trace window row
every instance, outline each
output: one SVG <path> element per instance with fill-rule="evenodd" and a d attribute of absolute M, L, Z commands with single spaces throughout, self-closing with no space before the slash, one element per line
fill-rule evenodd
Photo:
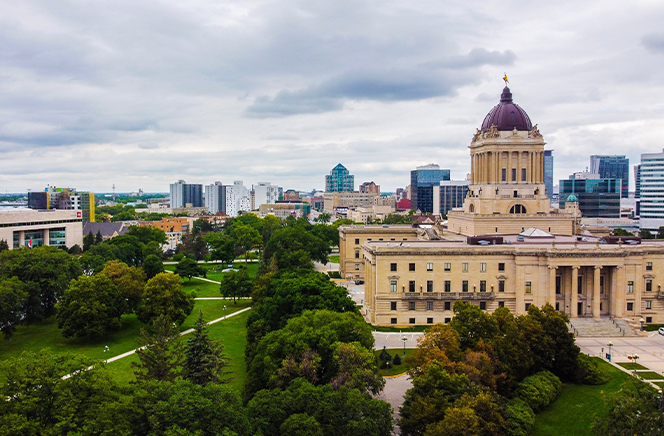
<path fill-rule="evenodd" d="M 360 240 L 359 238 L 355 238 L 355 245 L 360 245 Z M 394 241 L 397 239 L 395 238 L 390 238 L 390 241 Z M 367 238 L 367 241 L 372 241 L 372 238 Z M 384 240 L 384 238 L 380 238 L 377 240 L 382 241 Z M 408 238 L 404 238 L 401 240 L 406 241 L 408 240 Z"/>
<path fill-rule="evenodd" d="M 452 263 L 443 263 L 443 269 L 446 273 L 452 271 Z M 479 265 L 480 272 L 487 272 L 487 263 L 481 262 Z M 398 263 L 390 263 L 390 271 L 394 272 L 398 271 Z M 462 263 L 461 268 L 462 272 L 469 272 L 469 263 Z M 408 263 L 408 271 L 416 271 L 416 263 Z M 434 263 L 426 263 L 426 271 L 433 271 Z M 505 263 L 498 263 L 498 271 L 503 272 L 505 271 Z M 356 258 L 359 258 L 359 251 L 356 251 Z"/>
<path fill-rule="evenodd" d="M 462 280 L 459 292 L 469 292 L 469 280 Z M 443 292 L 452 292 L 452 280 L 445 280 L 444 283 Z M 390 286 L 391 292 L 395 293 L 398 292 L 398 280 L 390 280 Z M 416 281 L 412 280 L 408 282 L 408 292 L 416 292 L 417 284 L 416 286 Z M 479 292 L 487 292 L 487 284 L 486 280 L 481 280 L 479 283 Z M 426 292 L 434 292 L 434 283 L 431 279 L 426 282 Z M 505 280 L 498 280 L 498 292 L 505 292 Z M 530 282 L 526 282 L 526 292 L 530 293 L 531 286 Z M 424 285 L 420 285 L 420 292 L 424 292 Z M 473 285 L 473 292 L 477 291 L 476 285 Z M 402 291 L 406 291 L 405 285 L 402 286 Z M 493 285 L 491 285 L 491 290 L 493 293 Z"/>
<path fill-rule="evenodd" d="M 421 307 L 426 309 L 428 311 L 434 311 L 434 301 L 425 301 L 425 306 Z M 444 301 L 443 311 L 452 311 L 452 301 Z M 408 304 L 408 310 L 417 310 L 417 302 L 411 300 Z M 397 308 L 398 302 L 394 301 L 395 302 L 390 302 L 390 310 L 394 311 L 398 310 Z M 486 302 L 483 301 L 478 303 L 481 310 L 486 310 Z M 499 307 L 504 307 L 504 302 L 498 302 L 503 304 L 499 304 Z"/>

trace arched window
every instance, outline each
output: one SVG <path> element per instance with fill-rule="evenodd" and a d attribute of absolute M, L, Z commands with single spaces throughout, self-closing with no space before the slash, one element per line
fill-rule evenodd
<path fill-rule="evenodd" d="M 472 213 L 476 212 L 475 211 L 475 209 L 474 204 L 471 204 L 469 208 L 469 212 Z"/>
<path fill-rule="evenodd" d="M 526 214 L 526 207 L 520 204 L 515 204 L 517 205 L 512 206 L 510 210 L 510 214 Z"/>

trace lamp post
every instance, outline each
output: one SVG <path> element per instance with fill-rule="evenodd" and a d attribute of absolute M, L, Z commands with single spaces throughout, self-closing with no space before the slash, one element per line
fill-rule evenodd
<path fill-rule="evenodd" d="M 634 365 L 634 375 L 636 378 L 637 362 L 637 361 L 639 357 L 635 352 L 631 357 Z"/>
<path fill-rule="evenodd" d="M 645 321 L 642 316 L 639 321 L 640 321 L 641 325 L 641 327 L 640 331 L 644 331 L 644 325 Z"/>
<path fill-rule="evenodd" d="M 404 352 L 403 354 L 405 358 L 406 355 L 406 342 L 408 339 L 404 336 L 402 339 L 404 346 Z"/>
<path fill-rule="evenodd" d="M 613 345 L 612 342 L 609 342 L 607 345 L 609 349 L 609 352 L 607 356 L 608 361 L 611 362 L 612 354 L 612 349 Z"/>
<path fill-rule="evenodd" d="M 104 348 L 105 361 L 105 365 L 108 361 L 106 357 L 106 353 L 110 350 L 108 346 L 106 345 Z"/>

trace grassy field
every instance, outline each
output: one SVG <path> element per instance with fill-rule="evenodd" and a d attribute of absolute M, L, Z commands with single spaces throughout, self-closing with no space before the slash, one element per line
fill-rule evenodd
<path fill-rule="evenodd" d="M 199 264 L 208 270 L 205 278 L 216 281 L 220 281 L 225 273 L 222 273 L 221 270 L 226 268 L 226 266 L 221 264 L 212 264 L 208 265 L 204 264 Z M 246 263 L 242 261 L 236 261 L 233 266 L 237 269 L 241 266 L 246 267 L 250 277 L 255 278 L 258 270 L 258 266 L 259 266 L 257 262 L 253 262 Z M 164 269 L 168 271 L 175 271 L 176 265 L 164 265 Z"/>
<path fill-rule="evenodd" d="M 664 380 L 664 375 L 661 374 L 653 371 L 645 371 L 643 372 L 637 372 L 637 376 L 643 379 L 648 380 Z"/>
<path fill-rule="evenodd" d="M 398 353 L 402 359 L 402 364 L 400 365 L 392 366 L 391 368 L 383 369 L 379 369 L 379 375 L 384 376 L 382 377 L 389 376 L 399 375 L 404 373 L 408 370 L 405 364 L 404 357 L 404 349 L 386 349 L 394 359 L 394 355 Z M 415 349 L 406 349 L 406 356 L 411 355 Z M 382 349 L 378 350 L 375 350 L 374 353 L 376 355 L 377 359 L 382 351 Z"/>
<path fill-rule="evenodd" d="M 647 370 L 648 368 L 642 365 L 637 363 L 628 362 L 624 362 L 622 363 L 616 363 L 616 365 L 620 366 L 628 370 L 632 371 L 636 369 L 637 370 Z"/>
<path fill-rule="evenodd" d="M 94 341 L 72 338 L 67 339 L 62 336 L 53 317 L 41 323 L 32 325 L 28 328 L 20 326 L 11 341 L 0 341 L 0 361 L 19 354 L 24 351 L 37 352 L 48 347 L 52 352 L 59 353 L 69 352 L 86 355 L 91 358 L 103 360 L 126 352 L 136 348 L 140 329 L 147 327 L 132 314 L 122 316 L 122 329 L 99 341 Z M 239 301 L 237 305 L 230 304 L 223 300 L 198 300 L 192 312 L 181 326 L 181 330 L 192 328 L 200 310 L 206 320 L 213 320 L 241 309 L 247 307 L 251 304 L 250 300 Z M 105 346 L 109 346 L 109 351 L 104 353 Z M 224 312 L 224 305 L 228 306 Z"/>
<path fill-rule="evenodd" d="M 216 283 L 212 283 L 194 278 L 192 278 L 190 282 L 188 279 L 183 279 L 182 284 L 184 291 L 188 293 L 195 292 L 195 297 L 221 297 L 220 289 L 220 285 Z"/>
<path fill-rule="evenodd" d="M 590 430 L 595 417 L 602 418 L 608 416 L 608 406 L 606 400 L 609 394 L 616 392 L 620 389 L 621 384 L 630 376 L 600 359 L 594 358 L 602 370 L 609 373 L 612 377 L 611 381 L 603 385 L 595 386 L 567 384 L 563 386 L 561 396 L 545 411 L 537 415 L 535 425 L 532 432 L 533 436 L 555 436 L 559 435 L 574 436 L 586 436 L 591 434 Z"/>
<path fill-rule="evenodd" d="M 340 256 L 338 255 L 330 255 L 329 257 L 329 261 L 333 263 L 339 263 L 340 261 Z"/>
<path fill-rule="evenodd" d="M 244 352 L 246 344 L 246 323 L 249 312 L 245 312 L 225 321 L 221 321 L 208 327 L 209 337 L 214 340 L 221 340 L 225 346 L 224 353 L 230 360 L 229 375 L 232 378 L 229 385 L 239 390 L 243 389 L 243 385 L 246 378 Z M 107 369 L 118 382 L 130 382 L 135 380 L 132 367 L 130 362 L 138 362 L 138 358 L 135 354 L 128 357 L 112 362 L 107 365 Z M 186 341 L 189 337 L 184 335 L 183 340 Z"/>

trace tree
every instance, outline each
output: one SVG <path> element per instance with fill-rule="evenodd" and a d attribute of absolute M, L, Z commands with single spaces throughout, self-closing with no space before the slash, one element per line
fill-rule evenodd
<path fill-rule="evenodd" d="M 146 245 L 152 242 L 156 242 L 160 244 L 165 244 L 167 240 L 166 234 L 163 230 L 147 225 L 134 225 L 130 226 L 126 234 L 130 236 L 136 237 L 141 243 Z"/>
<path fill-rule="evenodd" d="M 150 279 L 160 273 L 165 272 L 163 262 L 161 258 L 153 254 L 146 256 L 143 266 L 143 269 L 147 278 Z"/>
<path fill-rule="evenodd" d="M 6 240 L 2 239 L 0 239 L 0 252 L 7 251 L 9 250 L 9 246 Z"/>
<path fill-rule="evenodd" d="M 183 291 L 179 276 L 175 274 L 160 273 L 148 281 L 145 286 L 143 298 L 140 303 L 136 312 L 139 320 L 147 324 L 151 323 L 158 317 L 163 315 L 166 319 L 179 325 L 183 323 L 186 318 L 192 311 L 194 304 L 194 299 Z"/>
<path fill-rule="evenodd" d="M 243 268 L 238 271 L 230 271 L 223 275 L 220 287 L 221 295 L 226 298 L 233 298 L 234 305 L 236 303 L 236 298 L 242 298 L 249 297 L 251 294 L 253 284 L 251 279 L 248 274 L 247 270 Z"/>
<path fill-rule="evenodd" d="M 95 236 L 95 240 L 94 245 L 99 244 L 103 242 L 103 237 L 99 228 Z"/>
<path fill-rule="evenodd" d="M 245 262 L 248 262 L 248 252 L 254 248 L 260 246 L 263 241 L 259 232 L 254 228 L 249 225 L 239 224 L 234 227 L 232 235 L 235 239 L 237 247 L 241 249 L 241 254 L 245 254 Z"/>
<path fill-rule="evenodd" d="M 203 267 L 198 265 L 197 261 L 193 260 L 189 258 L 183 258 L 176 266 L 175 273 L 182 277 L 187 277 L 190 282 L 192 277 L 202 276 L 206 276 L 206 271 Z"/>
<path fill-rule="evenodd" d="M 151 241 L 144 245 L 143 250 L 143 259 L 147 258 L 150 255 L 154 255 L 160 258 L 164 257 L 163 256 L 163 252 L 162 245 L 155 241 Z"/>
<path fill-rule="evenodd" d="M 24 352 L 19 357 L 0 362 L 0 371 L 4 378 L 0 386 L 0 395 L 3 399 L 0 403 L 0 432 L 4 435 L 110 435 L 129 436 L 133 435 L 132 420 L 139 418 L 132 403 L 130 387 L 117 385 L 102 365 L 86 357 L 68 354 L 58 354 L 42 351 L 37 354 Z"/>
<path fill-rule="evenodd" d="M 117 236 L 106 241 L 103 245 L 107 244 L 118 248 L 115 252 L 116 256 L 115 259 L 119 260 L 130 266 L 141 266 L 143 262 L 143 251 L 144 245 L 138 237 L 128 233 L 126 234 Z"/>
<path fill-rule="evenodd" d="M 125 303 L 124 313 L 134 313 L 142 297 L 143 291 L 146 281 L 146 275 L 142 268 L 134 266 L 130 267 L 120 261 L 114 260 L 106 263 L 103 269 L 99 274 L 104 275 L 110 279 L 118 288 Z"/>
<path fill-rule="evenodd" d="M 453 305 L 454 316 L 450 322 L 450 326 L 459 333 L 459 343 L 462 350 L 469 348 L 474 349 L 476 348 L 480 340 L 487 341 L 494 337 L 497 332 L 497 326 L 492 318 L 484 311 L 477 306 L 459 300 Z"/>
<path fill-rule="evenodd" d="M 69 285 L 70 281 L 81 275 L 81 269 L 77 260 L 65 252 L 54 247 L 43 246 L 30 250 L 26 248 L 4 251 L 0 253 L 0 279 L 16 277 L 22 282 L 30 285 L 26 290 L 30 293 L 23 309 L 24 323 L 28 324 L 45 319 L 55 314 L 55 304 Z"/>
<path fill-rule="evenodd" d="M 640 237 L 643 239 L 654 239 L 654 237 L 649 229 L 641 229 L 640 232 Z"/>
<path fill-rule="evenodd" d="M 195 324 L 193 333 L 191 337 L 187 342 L 183 372 L 183 377 L 195 384 L 201 385 L 205 385 L 209 383 L 228 383 L 230 380 L 224 377 L 229 373 L 223 370 L 228 364 L 228 360 L 223 354 L 224 347 L 221 343 L 209 340 L 206 324 L 200 311 L 199 315 Z"/>
<path fill-rule="evenodd" d="M 274 257 L 280 270 L 285 269 L 296 269 L 300 268 L 313 269 L 312 261 L 317 261 L 326 265 L 331 249 L 328 243 L 313 234 L 302 226 L 290 226 L 275 231 L 272 236 L 266 244 L 263 255 L 263 261 L 265 265 Z"/>
<path fill-rule="evenodd" d="M 614 236 L 634 236 L 633 233 L 629 232 L 626 230 L 622 228 L 615 228 L 615 229 L 611 231 L 611 235 Z"/>
<path fill-rule="evenodd" d="M 88 251 L 95 243 L 94 235 L 90 231 L 83 239 L 83 251 Z"/>
<path fill-rule="evenodd" d="M 335 347 L 333 357 L 337 365 L 336 374 L 330 381 L 332 387 L 337 390 L 343 386 L 348 388 L 355 389 L 368 394 L 377 395 L 381 392 L 385 385 L 385 381 L 378 373 L 377 368 L 376 359 L 372 351 L 364 347 L 357 342 L 353 343 L 348 343 L 338 342 Z"/>
<path fill-rule="evenodd" d="M 325 224 L 329 223 L 331 220 L 331 215 L 328 213 L 320 213 L 314 220 L 315 222 Z"/>
<path fill-rule="evenodd" d="M 163 316 L 159 316 L 154 321 L 152 327 L 152 334 L 141 328 L 139 340 L 139 348 L 135 351 L 141 363 L 131 362 L 137 381 L 144 382 L 152 380 L 163 381 L 172 381 L 181 374 L 184 357 L 183 345 L 180 339 L 180 335 L 176 325 Z"/>
<path fill-rule="evenodd" d="M 664 226 L 659 226 L 657 234 L 656 239 L 664 239 Z"/>
<path fill-rule="evenodd" d="M 235 245 L 232 238 L 228 235 L 223 234 L 219 232 L 214 232 L 206 234 L 205 239 L 206 243 L 212 248 L 211 257 L 212 260 L 220 260 L 226 264 L 232 264 L 235 258 Z"/>
<path fill-rule="evenodd" d="M 6 340 L 10 340 L 18 325 L 21 321 L 23 316 L 23 309 L 29 294 L 26 290 L 27 285 L 21 282 L 18 278 L 13 277 L 9 279 L 0 280 L 0 328 Z"/>
<path fill-rule="evenodd" d="M 62 335 L 67 338 L 72 336 L 96 339 L 103 337 L 112 331 L 118 330 L 121 325 L 120 320 L 125 304 L 121 293 L 116 285 L 107 277 L 103 275 L 89 277 L 82 276 L 72 281 L 56 306 L 58 311 L 56 317 L 58 324 L 58 328 L 62 329 Z"/>
<path fill-rule="evenodd" d="M 193 222 L 192 229 L 193 233 L 197 235 L 200 234 L 205 234 L 210 232 L 213 230 L 212 225 L 209 221 L 202 219 L 197 219 Z"/>
<path fill-rule="evenodd" d="M 196 260 L 202 260 L 209 251 L 203 235 L 196 235 L 190 232 L 183 235 L 182 237 L 182 241 L 176 248 L 176 252 L 179 253 L 189 254 L 193 256 Z"/>
<path fill-rule="evenodd" d="M 256 353 L 250 363 L 245 390 L 245 394 L 248 399 L 256 392 L 265 388 L 275 388 L 279 386 L 287 386 L 290 381 L 301 376 L 306 376 L 307 380 L 316 384 L 328 384 L 334 379 L 341 384 L 348 379 L 354 383 L 362 379 L 369 383 L 362 390 L 367 391 L 373 390 L 372 379 L 366 379 L 364 373 L 357 377 L 353 374 L 342 376 L 342 368 L 334 355 L 340 343 L 358 343 L 357 346 L 372 350 L 374 342 L 370 327 L 358 313 L 338 313 L 325 310 L 306 311 L 299 317 L 289 320 L 285 327 L 267 334 L 258 345 Z M 366 368 L 363 362 L 356 367 L 363 372 Z M 306 374 L 307 368 L 313 368 L 311 374 Z M 365 356 L 360 355 L 360 360 L 364 362 Z M 342 349 L 341 354 L 351 354 Z M 370 359 L 375 366 L 375 358 Z"/>

